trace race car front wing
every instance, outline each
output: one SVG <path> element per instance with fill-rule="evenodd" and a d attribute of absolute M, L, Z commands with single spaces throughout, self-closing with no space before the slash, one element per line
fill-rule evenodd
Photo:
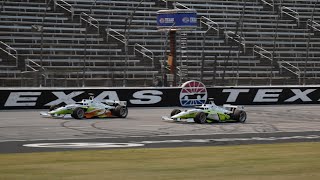
<path fill-rule="evenodd" d="M 185 119 L 179 118 L 173 119 L 167 116 L 162 116 L 162 120 L 166 121 L 170 121 L 183 122 L 192 122 L 190 123 L 195 122 L 193 118 L 189 118 Z"/>
<path fill-rule="evenodd" d="M 40 114 L 42 117 L 51 118 L 71 118 L 71 115 L 69 114 L 64 115 L 60 115 L 52 114 L 54 115 L 49 114 L 46 112 L 40 112 Z"/>

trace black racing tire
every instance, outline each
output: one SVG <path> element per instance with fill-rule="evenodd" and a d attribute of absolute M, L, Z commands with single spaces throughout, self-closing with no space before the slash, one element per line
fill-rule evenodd
<path fill-rule="evenodd" d="M 85 117 L 85 110 L 82 108 L 78 107 L 74 109 L 71 115 L 73 118 L 77 119 L 81 119 Z"/>
<path fill-rule="evenodd" d="M 114 112 L 114 115 L 121 118 L 126 118 L 128 114 L 128 110 L 126 106 L 123 106 L 120 105 L 116 106 L 116 107 L 113 112 Z"/>
<path fill-rule="evenodd" d="M 173 109 L 170 115 L 171 117 L 181 112 L 181 110 L 177 109 Z"/>
<path fill-rule="evenodd" d="M 60 107 L 59 105 L 52 105 L 51 107 L 50 105 L 49 111 L 52 111 Z"/>
<path fill-rule="evenodd" d="M 246 121 L 247 117 L 247 115 L 245 111 L 244 110 L 236 109 L 233 114 L 233 119 L 241 123 L 244 123 Z"/>
<path fill-rule="evenodd" d="M 204 112 L 198 112 L 195 117 L 194 120 L 196 123 L 201 124 L 205 124 L 207 121 L 206 122 L 207 116 Z"/>

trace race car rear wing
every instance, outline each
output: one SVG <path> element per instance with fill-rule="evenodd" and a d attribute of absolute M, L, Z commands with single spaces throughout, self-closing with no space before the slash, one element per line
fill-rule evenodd
<path fill-rule="evenodd" d="M 127 106 L 127 101 L 123 101 L 109 100 L 105 100 L 105 103 L 111 106 L 121 105 L 122 106 Z"/>
<path fill-rule="evenodd" d="M 223 104 L 223 108 L 224 108 L 232 112 L 236 111 L 235 110 L 235 109 L 239 109 L 244 110 L 244 106 L 235 105 L 227 104 Z"/>

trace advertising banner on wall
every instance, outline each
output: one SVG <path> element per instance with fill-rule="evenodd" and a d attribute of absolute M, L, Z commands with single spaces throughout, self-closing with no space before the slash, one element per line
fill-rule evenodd
<path fill-rule="evenodd" d="M 178 106 L 183 106 L 187 107 L 204 104 L 208 98 L 214 98 L 215 103 L 219 105 L 225 104 L 246 105 L 301 104 L 320 104 L 320 86 L 308 87 L 291 86 L 289 87 L 273 87 L 269 86 L 263 87 L 222 87 L 206 88 L 201 82 L 193 81 L 185 83 L 182 87 L 170 88 L 95 88 L 90 89 L 88 88 L 61 88 L 17 89 L 0 89 L 0 109 L 43 109 L 57 104 L 61 105 L 74 103 L 90 97 L 90 93 L 94 94 L 95 101 L 103 101 L 108 99 L 126 101 L 129 107 L 155 107 Z"/>
<path fill-rule="evenodd" d="M 181 29 L 188 28 L 196 28 L 197 26 L 197 14 L 196 10 L 188 9 L 174 9 L 170 10 L 159 10 L 157 13 L 157 28 L 160 29 L 170 29 L 183 28 Z"/>
<path fill-rule="evenodd" d="M 123 88 L 121 89 L 57 89 L 47 90 L 49 89 L 41 90 L 1 90 L 0 101 L 1 102 L 0 107 L 1 109 L 42 108 L 47 108 L 53 105 L 58 105 L 72 104 L 81 100 L 89 98 L 90 94 L 94 94 L 94 99 L 98 101 L 111 100 L 116 100 L 127 101 L 127 105 L 133 107 L 154 107 L 171 106 L 169 105 L 177 106 L 179 102 L 178 100 L 170 97 L 179 97 L 179 92 L 176 88 L 165 89 L 167 88 L 159 89 L 153 88 L 147 89 L 143 89 Z"/>

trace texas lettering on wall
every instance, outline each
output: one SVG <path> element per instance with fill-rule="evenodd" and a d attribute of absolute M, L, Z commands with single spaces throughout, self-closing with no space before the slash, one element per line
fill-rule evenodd
<path fill-rule="evenodd" d="M 112 89 L 49 89 L 34 89 L 30 90 L 26 89 L 0 89 L 0 109 L 15 109 L 19 108 L 34 109 L 42 109 L 58 104 L 71 104 L 89 97 L 89 94 L 93 94 L 96 101 L 103 101 L 108 99 L 115 100 L 127 101 L 128 106 L 135 107 L 146 107 L 183 106 L 191 106 L 187 102 L 191 102 L 192 105 L 199 105 L 199 103 L 206 103 L 204 98 L 214 98 L 215 104 L 222 104 L 229 103 L 241 105 L 257 105 L 280 104 L 320 104 L 320 87 L 296 87 L 251 87 L 238 87 L 228 88 L 222 87 L 208 88 L 202 87 L 195 91 L 187 90 L 187 91 L 180 87 L 174 88 L 155 88 L 141 89 L 137 88 L 133 89 L 126 88 Z"/>

